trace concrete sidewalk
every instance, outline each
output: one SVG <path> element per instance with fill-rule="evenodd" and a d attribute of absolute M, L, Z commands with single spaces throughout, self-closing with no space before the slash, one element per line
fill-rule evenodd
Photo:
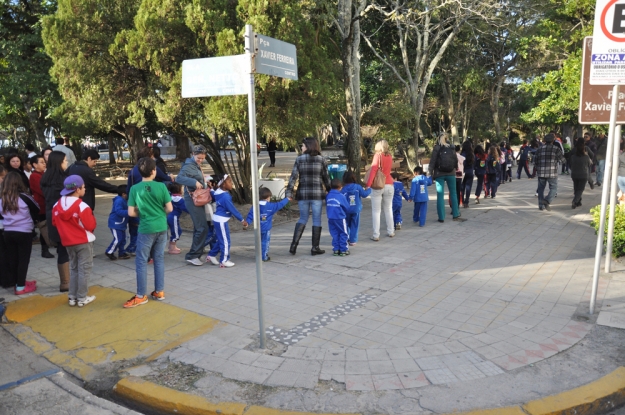
<path fill-rule="evenodd" d="M 62 371 L 43 358 L 39 356 L 19 342 L 4 330 L 0 328 L 0 406 L 0 414 L 23 415 L 89 414 L 98 415 L 129 415 L 138 413 L 95 396 L 68 380 Z"/>
<path fill-rule="evenodd" d="M 185 343 L 170 342 L 168 352 L 128 373 L 158 382 L 160 375 L 177 367 L 192 367 L 204 374 L 187 391 L 215 400 L 263 404 L 269 407 L 293 410 L 349 412 L 383 411 L 387 413 L 438 412 L 510 405 L 583 385 L 612 371 L 623 363 L 617 345 L 624 339 L 621 330 L 594 327 L 596 316 L 587 315 L 596 236 L 590 225 L 589 208 L 599 203 L 600 189 L 585 192 L 582 208 L 571 210 L 572 182 L 569 176 L 560 176 L 559 193 L 551 212 L 539 212 L 535 196 L 536 180 L 514 181 L 501 186 L 496 199 L 488 199 L 461 211 L 467 222 L 453 223 L 449 214 L 444 224 L 437 223 L 433 188 L 426 227 L 413 226 L 411 203 L 403 204 L 404 228 L 394 237 L 371 242 L 370 204 L 367 200 L 361 218 L 361 239 L 349 257 L 309 256 L 310 232 L 305 233 L 296 256 L 287 254 L 294 224 L 279 225 L 272 230 L 271 261 L 264 264 L 266 321 L 271 350 L 259 351 L 255 269 L 252 231 L 232 235 L 234 269 L 186 265 L 183 255 L 166 257 L 166 303 L 220 321 L 218 325 Z M 103 254 L 111 236 L 102 225 L 96 232 L 96 256 L 92 284 L 135 292 L 134 261 L 109 261 Z M 601 276 L 598 306 L 624 303 L 623 266 L 617 263 L 614 274 Z M 54 296 L 58 283 L 54 261 L 33 256 L 30 274 L 39 281 L 39 294 Z M 26 317 L 21 323 L 56 348 L 58 341 Z M 110 205 L 106 196 L 97 201 L 98 223 L 104 225 Z M 94 305 L 107 300 L 106 309 L 121 308 L 122 302 L 98 297 Z M 324 232 L 321 244 L 330 252 L 330 236 Z M 179 244 L 184 249 L 191 245 L 188 231 Z M 73 312 L 67 306 L 56 310 L 57 314 Z M 122 312 L 140 313 L 141 308 Z M 72 355 L 78 347 L 66 349 Z M 13 299 L 9 292 L 1 295 Z"/>

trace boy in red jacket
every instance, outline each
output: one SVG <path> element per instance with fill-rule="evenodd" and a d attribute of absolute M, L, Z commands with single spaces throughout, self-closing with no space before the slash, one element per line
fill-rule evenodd
<path fill-rule="evenodd" d="M 96 220 L 90 207 L 80 199 L 85 195 L 85 187 L 83 179 L 77 175 L 70 175 L 64 181 L 64 189 L 60 192 L 62 196 L 54 206 L 52 212 L 52 222 L 59 232 L 62 245 L 67 248 L 70 261 L 70 281 L 68 297 L 70 306 L 76 306 L 81 307 L 95 300 L 96 296 L 88 296 L 88 281 L 93 265 L 93 242 L 96 238 L 92 232 L 96 229 Z"/>

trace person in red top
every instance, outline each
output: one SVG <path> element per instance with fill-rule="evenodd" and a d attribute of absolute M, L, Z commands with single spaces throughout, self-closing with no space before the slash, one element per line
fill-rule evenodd
<path fill-rule="evenodd" d="M 392 156 L 389 151 L 388 141 L 381 140 L 376 143 L 374 148 L 375 152 L 371 166 L 371 171 L 366 186 L 367 188 L 371 187 L 379 166 L 386 178 L 384 188 L 382 189 L 372 189 L 371 197 L 373 233 L 371 240 L 375 241 L 379 241 L 380 231 L 380 218 L 381 212 L 383 209 L 387 228 L 387 235 L 394 238 L 395 234 L 392 207 L 392 202 L 394 194 L 394 181 L 390 174 L 392 169 L 393 161 Z"/>
<path fill-rule="evenodd" d="M 88 296 L 88 281 L 93 265 L 93 243 L 95 239 L 93 232 L 96 227 L 96 220 L 90 207 L 81 199 L 86 191 L 83 179 L 77 175 L 70 175 L 64 181 L 64 187 L 61 191 L 61 197 L 52 210 L 52 223 L 58 231 L 63 246 L 67 249 L 69 257 L 70 279 L 68 297 L 70 306 L 76 306 L 81 307 L 95 300 L 95 296 Z"/>
<path fill-rule="evenodd" d="M 46 162 L 43 156 L 39 155 L 35 155 L 29 159 L 33 169 L 29 179 L 31 193 L 34 199 L 40 207 L 37 226 L 40 230 L 40 242 L 42 251 L 41 256 L 44 258 L 54 258 L 54 255 L 49 252 L 49 241 L 47 233 L 46 218 L 46 213 L 45 198 L 42 192 L 40 184 L 41 178 L 46 169 Z"/>

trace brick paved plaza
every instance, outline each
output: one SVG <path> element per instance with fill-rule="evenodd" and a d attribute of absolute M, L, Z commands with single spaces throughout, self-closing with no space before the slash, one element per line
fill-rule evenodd
<path fill-rule="evenodd" d="M 271 261 L 264 264 L 266 325 L 271 343 L 283 345 L 284 353 L 265 354 L 251 347 L 258 337 L 258 324 L 253 231 L 232 234 L 234 268 L 223 269 L 207 264 L 199 268 L 186 264 L 183 255 L 166 255 L 166 302 L 222 321 L 220 327 L 183 345 L 169 353 L 169 359 L 195 365 L 226 378 L 272 386 L 315 388 L 321 379 L 345 383 L 347 390 L 375 390 L 404 389 L 485 378 L 546 359 L 576 344 L 591 328 L 587 315 L 596 237 L 587 211 L 600 201 L 600 189 L 585 191 L 582 209 L 571 210 L 572 181 L 569 176 L 559 176 L 559 194 L 550 213 L 538 211 L 535 195 L 536 180 L 516 180 L 501 187 L 495 200 L 488 199 L 461 211 L 467 222 L 454 223 L 449 215 L 443 225 L 436 221 L 434 188 L 430 188 L 430 202 L 427 225 L 422 229 L 412 223 L 412 203 L 403 202 L 404 227 L 394 238 L 382 237 L 379 243 L 370 241 L 371 227 L 369 199 L 362 213 L 360 241 L 349 257 L 310 256 L 310 229 L 306 231 L 296 257 L 288 253 L 294 223 L 281 224 L 272 230 Z M 96 255 L 91 285 L 111 286 L 135 292 L 134 260 L 109 261 L 103 253 L 111 238 L 105 222 L 110 208 L 110 196 L 102 195 L 97 201 Z M 41 259 L 35 246 L 29 275 L 38 280 L 39 294 L 55 295 L 58 284 L 55 261 Z M 601 278 L 599 307 L 608 287 L 608 279 Z M 184 249 L 190 247 L 190 233 L 186 231 L 178 245 Z M 324 231 L 321 247 L 330 252 L 330 235 Z M 1 294 L 9 300 L 14 297 L 5 290 Z"/>

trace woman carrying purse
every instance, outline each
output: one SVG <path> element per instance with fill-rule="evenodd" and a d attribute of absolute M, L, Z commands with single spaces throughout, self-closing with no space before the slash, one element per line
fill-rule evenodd
<path fill-rule="evenodd" d="M 208 231 L 208 227 L 206 217 L 206 213 L 204 205 L 210 201 L 210 193 L 206 197 L 206 185 L 204 175 L 201 168 L 201 164 L 206 160 L 206 150 L 201 144 L 193 147 L 192 157 L 188 158 L 182 166 L 179 174 L 176 178 L 176 182 L 185 186 L 184 195 L 185 205 L 191 217 L 194 227 L 192 244 L 190 250 L 185 256 L 185 260 L 189 263 L 195 266 L 199 266 L 203 265 L 205 261 L 201 258 L 204 252 L 205 239 Z M 207 202 L 201 205 L 204 200 Z"/>

